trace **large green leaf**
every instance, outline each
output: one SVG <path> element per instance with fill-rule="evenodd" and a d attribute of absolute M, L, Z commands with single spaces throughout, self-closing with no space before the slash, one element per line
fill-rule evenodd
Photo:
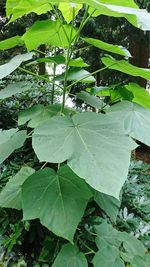
<path fill-rule="evenodd" d="M 72 31 L 72 27 L 69 25 L 62 25 L 59 21 L 47 20 L 42 20 L 34 23 L 34 24 L 22 37 L 22 39 L 25 43 L 28 50 L 30 51 L 37 48 L 38 47 L 42 44 L 47 44 L 61 47 L 65 48 L 68 47 L 70 36 L 72 40 L 74 38 L 76 34 L 76 30 L 74 28 Z"/>
<path fill-rule="evenodd" d="M 150 93 L 146 90 L 137 84 L 133 83 L 129 83 L 128 85 L 125 85 L 126 90 L 132 93 L 133 94 L 133 98 L 132 101 L 146 108 L 150 109 Z"/>
<path fill-rule="evenodd" d="M 37 104 L 19 113 L 18 121 L 18 125 L 22 125 L 28 122 L 28 127 L 34 128 L 38 126 L 40 123 L 45 121 L 51 118 L 52 117 L 57 115 L 61 113 L 61 105 L 59 104 L 55 104 L 46 106 L 40 105 L 42 104 Z M 69 108 L 65 108 L 64 110 L 64 114 L 68 115 L 70 114 L 74 114 L 75 112 L 75 111 Z"/>
<path fill-rule="evenodd" d="M 53 267 L 71 267 L 88 267 L 88 264 L 86 258 L 83 253 L 79 251 L 79 249 L 75 246 L 70 245 L 72 244 L 67 244 L 63 246 L 63 247 L 56 258 L 52 266 Z"/>
<path fill-rule="evenodd" d="M 123 101 L 121 102 L 116 104 L 109 108 L 108 111 L 109 112 L 119 120 L 122 120 L 124 124 L 125 129 L 128 134 L 134 138 L 150 146 L 150 110 L 146 109 L 139 105 L 135 103 L 132 103 L 127 101 Z"/>
<path fill-rule="evenodd" d="M 51 10 L 51 6 L 49 2 L 51 1 L 44 0 L 40 1 L 42 0 L 7 0 L 6 4 L 7 16 L 9 16 L 12 14 L 11 20 L 10 20 L 11 22 L 15 20 L 21 16 L 22 16 L 29 13 L 33 12 L 39 15 Z"/>
<path fill-rule="evenodd" d="M 121 72 L 134 76 L 138 77 L 138 76 L 148 80 L 150 79 L 150 69 L 146 69 L 137 67 L 131 64 L 124 60 L 116 60 L 112 58 L 104 57 L 102 59 L 103 64 L 109 68 L 110 69 L 116 70 L 120 72 Z"/>
<path fill-rule="evenodd" d="M 131 263 L 131 266 L 134 267 L 142 267 L 140 266 L 144 267 L 143 266 L 145 267 L 149 267 L 150 265 L 150 254 L 146 254 L 145 257 L 135 256 Z"/>
<path fill-rule="evenodd" d="M 65 3 L 61 2 L 58 7 L 61 12 L 67 23 L 70 23 L 73 19 L 74 18 L 75 18 L 79 11 L 83 6 L 83 4 L 76 4 L 71 2 L 69 3 Z"/>
<path fill-rule="evenodd" d="M 36 128 L 33 137 L 33 147 L 40 161 L 43 161 L 57 163 L 68 160 L 68 164 L 77 175 L 84 178 L 89 184 L 97 190 L 112 196 L 119 198 L 119 192 L 126 179 L 130 160 L 130 153 L 133 148 L 135 148 L 135 143 L 124 133 L 122 123 L 111 116 L 87 112 L 85 113 L 80 113 L 73 116 L 71 118 L 67 117 L 56 116 Z"/>
<path fill-rule="evenodd" d="M 93 263 L 94 267 L 125 267 L 125 265 L 122 259 L 120 258 L 119 251 L 117 248 L 109 245 L 107 245 L 97 252 L 93 260 Z"/>
<path fill-rule="evenodd" d="M 116 221 L 119 210 L 120 204 L 121 204 L 120 201 L 111 196 L 101 193 L 96 191 L 95 194 L 94 198 L 96 202 L 102 210 L 106 211 L 105 212 L 111 220 L 113 222 L 115 222 Z"/>
<path fill-rule="evenodd" d="M 2 65 L 0 65 L 0 79 L 4 78 L 5 77 L 10 74 L 21 65 L 21 63 L 29 60 L 32 59 L 33 53 L 28 53 L 24 54 L 18 55 L 11 59 L 9 62 Z"/>
<path fill-rule="evenodd" d="M 21 36 L 16 35 L 18 36 L 15 36 L 0 42 L 0 50 L 4 50 L 13 48 L 14 47 L 23 43 L 20 37 Z"/>
<path fill-rule="evenodd" d="M 28 177 L 34 173 L 34 169 L 33 169 L 29 167 L 22 167 L 20 171 L 12 178 L 10 178 L 10 179 L 6 185 L 0 193 L 0 207 L 10 208 L 14 208 L 19 210 L 22 208 L 21 191 L 21 187 L 24 182 Z"/>
<path fill-rule="evenodd" d="M 53 169 L 46 168 L 37 172 L 28 178 L 23 185 L 22 190 L 23 211 L 23 215 L 25 220 L 39 218 L 42 224 L 57 235 L 65 238 L 72 242 L 73 242 L 73 237 L 76 230 L 77 226 L 80 221 L 86 207 L 88 201 L 92 196 L 91 192 L 84 180 L 81 179 L 75 174 L 72 171 L 68 166 L 64 166 L 59 169 L 57 174 Z"/>
<path fill-rule="evenodd" d="M 84 38 L 85 41 L 90 44 L 100 49 L 113 53 L 128 57 L 131 57 L 131 55 L 129 51 L 125 48 L 121 46 L 110 44 L 97 39 L 89 38 Z"/>
<path fill-rule="evenodd" d="M 79 250 L 76 246 L 72 246 L 71 244 L 67 244 L 63 246 L 63 247 L 56 258 L 52 266 L 53 267 L 84 267 L 88 267 L 88 264 L 85 255 L 81 252 Z"/>
<path fill-rule="evenodd" d="M 83 69 L 80 70 L 79 68 L 72 68 L 74 69 L 70 69 L 68 72 L 68 76 L 67 77 L 69 81 L 77 81 L 85 83 L 93 83 L 97 80 L 91 75 L 89 74 L 91 73 Z M 61 75 L 58 75 L 56 78 L 56 80 L 60 81 L 65 79 L 65 73 Z"/>
<path fill-rule="evenodd" d="M 25 82 L 27 83 L 23 82 L 16 82 L 18 83 L 13 83 L 6 86 L 4 89 L 0 90 L 0 99 L 5 99 L 17 94 L 18 94 L 31 89 L 32 85 L 32 84 L 28 82 L 29 83 Z"/>
<path fill-rule="evenodd" d="M 21 147 L 24 143 L 26 139 L 27 135 L 26 136 L 26 131 L 19 131 L 18 133 L 18 129 L 9 129 L 11 130 L 6 130 L 4 131 L 0 130 L 0 164 L 15 150 Z"/>

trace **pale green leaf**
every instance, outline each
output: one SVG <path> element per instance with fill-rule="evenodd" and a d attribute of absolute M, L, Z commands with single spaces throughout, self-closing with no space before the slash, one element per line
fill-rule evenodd
<path fill-rule="evenodd" d="M 0 42 L 0 50 L 5 50 L 10 49 L 16 46 L 21 45 L 22 45 L 23 42 L 22 41 L 20 37 L 21 36 L 16 35 L 18 36 L 15 36 Z"/>
<path fill-rule="evenodd" d="M 120 258 L 119 251 L 117 248 L 109 245 L 105 246 L 107 247 L 104 247 L 98 251 L 94 257 L 93 262 L 94 267 L 125 267 L 125 265 L 122 259 Z"/>
<path fill-rule="evenodd" d="M 120 201 L 113 197 L 96 191 L 95 194 L 94 198 L 96 202 L 99 206 L 108 216 L 111 220 L 112 222 L 116 222 L 117 216 L 119 211 L 120 205 L 121 204 Z"/>
<path fill-rule="evenodd" d="M 142 266 L 147 267 L 149 267 L 150 265 L 150 254 L 146 254 L 144 257 L 140 257 L 139 255 L 134 257 L 131 263 L 131 266 L 134 267 L 142 267 L 140 266 L 144 267 Z"/>
<path fill-rule="evenodd" d="M 143 88 L 137 84 L 133 83 L 129 83 L 128 85 L 125 85 L 125 88 L 130 92 L 132 92 L 133 96 L 133 97 L 132 101 L 148 109 L 150 109 L 150 93 L 144 88 Z"/>
<path fill-rule="evenodd" d="M 79 93 L 77 93 L 77 97 L 82 100 L 89 105 L 98 109 L 101 109 L 103 105 L 102 99 L 101 101 L 98 97 L 97 97 L 89 94 L 89 93 L 82 91 Z"/>
<path fill-rule="evenodd" d="M 121 102 L 116 104 L 111 107 L 107 110 L 109 112 L 119 120 L 122 120 L 124 124 L 124 127 L 127 133 L 128 134 L 135 139 L 136 139 L 149 146 L 150 146 L 150 110 L 146 109 L 143 107 L 135 103 L 132 103 L 128 101 L 123 101 Z"/>
<path fill-rule="evenodd" d="M 83 6 L 83 4 L 77 4 L 72 2 L 68 3 L 64 3 L 60 1 L 61 2 L 58 7 L 60 11 L 61 11 L 63 16 L 68 24 L 75 18 L 79 11 Z"/>
<path fill-rule="evenodd" d="M 7 85 L 4 89 L 0 90 L 0 99 L 5 99 L 17 94 L 18 94 L 31 89 L 32 85 L 32 84 L 28 82 L 24 83 L 26 82 L 17 82 L 15 83 L 14 83 Z"/>
<path fill-rule="evenodd" d="M 103 64 L 109 68 L 110 69 L 117 70 L 117 71 L 125 73 L 133 76 L 145 78 L 143 79 L 150 79 L 150 69 L 146 69 L 137 67 L 131 64 L 124 60 L 116 60 L 112 58 L 104 57 L 102 59 Z"/>
<path fill-rule="evenodd" d="M 53 267 L 84 267 L 88 267 L 88 264 L 86 258 L 82 252 L 81 253 L 77 247 L 70 244 L 65 244 L 57 256 L 52 266 Z"/>
<path fill-rule="evenodd" d="M 121 46 L 110 44 L 97 39 L 89 38 L 84 38 L 83 40 L 92 45 L 100 49 L 113 53 L 121 55 L 127 57 L 131 57 L 131 55 L 129 51 L 125 48 Z"/>
<path fill-rule="evenodd" d="M 23 185 L 22 190 L 23 211 L 23 215 L 25 220 L 29 220 L 39 218 L 42 224 L 50 230 L 57 235 L 67 239 L 71 242 L 73 242 L 73 237 L 76 230 L 77 226 L 81 219 L 89 199 L 92 197 L 92 193 L 86 184 L 84 180 L 81 179 L 75 174 L 72 171 L 68 166 L 64 166 L 59 169 L 57 174 L 53 169 L 46 168 L 37 172 L 28 178 Z"/>
<path fill-rule="evenodd" d="M 10 74 L 21 65 L 21 63 L 29 60 L 32 59 L 33 53 L 28 53 L 24 54 L 18 55 L 11 59 L 9 62 L 2 65 L 0 65 L 0 79 L 4 78 L 5 77 Z"/>
<path fill-rule="evenodd" d="M 79 58 L 73 59 L 70 60 L 69 65 L 69 66 L 76 67 L 86 67 L 90 66 L 86 63 L 84 61 L 80 56 Z"/>
<path fill-rule="evenodd" d="M 38 126 L 40 123 L 45 121 L 56 115 L 60 114 L 61 112 L 61 105 L 59 104 L 55 104 L 46 106 L 40 105 L 42 104 L 37 104 L 19 113 L 18 120 L 18 125 L 22 125 L 28 122 L 28 127 L 34 128 Z M 64 110 L 64 114 L 74 114 L 75 112 L 74 110 L 69 108 L 65 108 Z"/>
<path fill-rule="evenodd" d="M 4 131 L 0 130 L 0 164 L 15 150 L 21 147 L 24 143 L 26 139 L 27 135 L 26 136 L 26 131 L 22 131 L 16 132 L 19 130 L 17 129 L 9 129 L 11 130 L 6 130 Z"/>
<path fill-rule="evenodd" d="M 12 208 L 20 210 L 22 208 L 21 191 L 21 187 L 24 182 L 28 177 L 34 173 L 34 169 L 33 169 L 29 167 L 22 167 L 20 171 L 13 177 L 9 179 L 9 180 L 3 189 L 0 193 L 0 207 L 8 208 Z"/>
<path fill-rule="evenodd" d="M 38 47 L 42 44 L 47 44 L 65 48 L 68 47 L 69 43 L 70 37 L 74 38 L 76 34 L 76 30 L 74 28 L 72 31 L 72 27 L 69 25 L 63 25 L 57 20 L 58 21 L 48 20 L 42 20 L 34 23 L 34 25 L 30 28 L 27 31 L 22 37 L 23 42 L 24 41 L 27 48 L 30 51 L 37 48 Z"/>
<path fill-rule="evenodd" d="M 126 179 L 130 162 L 130 151 L 135 148 L 135 144 L 124 132 L 122 123 L 111 116 L 87 112 L 85 113 L 80 113 L 73 116 L 71 118 L 67 117 L 56 116 L 41 125 L 35 129 L 33 137 L 33 147 L 40 161 L 43 161 L 57 163 L 68 160 L 68 164 L 77 175 L 84 178 L 89 184 L 97 190 L 112 196 L 119 198 L 119 192 Z"/>

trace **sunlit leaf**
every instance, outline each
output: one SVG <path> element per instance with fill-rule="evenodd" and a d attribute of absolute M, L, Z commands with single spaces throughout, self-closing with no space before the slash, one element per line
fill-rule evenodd
<path fill-rule="evenodd" d="M 20 36 L 17 35 L 17 36 L 12 37 L 8 39 L 4 40 L 0 42 L 0 50 L 5 50 L 10 49 L 16 46 L 23 44 L 23 43 Z"/>

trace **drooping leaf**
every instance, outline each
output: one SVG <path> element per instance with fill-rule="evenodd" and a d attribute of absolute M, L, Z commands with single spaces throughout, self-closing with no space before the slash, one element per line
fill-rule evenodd
<path fill-rule="evenodd" d="M 18 209 L 19 211 L 22 207 L 21 192 L 21 187 L 24 182 L 28 177 L 34 173 L 34 169 L 33 169 L 29 167 L 22 167 L 20 171 L 12 178 L 10 178 L 8 182 L 1 192 L 0 193 L 0 207 L 11 208 Z"/>
<path fill-rule="evenodd" d="M 80 113 L 73 116 L 71 118 L 67 117 L 56 116 L 41 125 L 35 129 L 33 137 L 33 147 L 40 161 L 43 161 L 57 163 L 68 160 L 68 164 L 77 175 L 84 178 L 92 187 L 99 191 L 115 197 L 119 199 L 119 193 L 122 186 L 126 179 L 130 160 L 130 151 L 135 148 L 135 143 L 128 137 L 127 137 L 122 129 L 122 123 L 111 116 L 87 112 L 85 113 Z"/>
<path fill-rule="evenodd" d="M 40 105 L 42 104 L 37 104 L 19 113 L 18 121 L 18 125 L 22 125 L 28 122 L 28 127 L 34 128 L 38 126 L 40 123 L 45 121 L 56 115 L 60 114 L 61 110 L 61 105 L 59 104 L 55 104 L 46 106 Z M 68 115 L 70 114 L 74 114 L 75 112 L 74 110 L 69 108 L 65 108 L 64 110 L 64 114 Z"/>
<path fill-rule="evenodd" d="M 95 194 L 94 198 L 96 202 L 102 210 L 106 211 L 105 212 L 111 220 L 112 222 L 116 222 L 117 216 L 119 211 L 120 203 L 121 205 L 120 201 L 111 196 L 101 193 L 96 191 Z"/>
<path fill-rule="evenodd" d="M 86 207 L 88 201 L 92 196 L 91 192 L 84 180 L 81 179 L 75 174 L 72 171 L 68 166 L 64 166 L 59 169 L 57 174 L 53 169 L 46 168 L 35 173 L 26 180 L 22 187 L 23 215 L 25 220 L 39 218 L 42 224 L 57 235 L 67 239 L 71 242 L 73 242 L 73 237 L 76 230 L 77 226 L 80 221 Z"/>
<path fill-rule="evenodd" d="M 122 120 L 124 124 L 124 127 L 127 133 L 132 137 L 136 139 L 149 146 L 150 146 L 150 110 L 146 109 L 143 107 L 135 103 L 132 103 L 128 101 L 123 101 L 121 102 L 116 104 L 109 108 L 108 111 L 109 112 L 119 120 Z"/>
<path fill-rule="evenodd" d="M 68 73 L 68 81 L 77 81 L 85 83 L 94 83 L 96 81 L 94 77 L 91 75 L 90 77 L 90 72 L 86 71 L 87 70 L 81 69 L 81 70 L 77 68 L 72 68 L 74 69 L 70 69 Z M 64 80 L 65 76 L 65 74 L 61 74 L 63 75 L 59 75 L 56 77 L 56 81 L 57 80 L 59 81 Z"/>
<path fill-rule="evenodd" d="M 0 42 L 0 50 L 5 50 L 10 49 L 18 45 L 21 45 L 23 43 L 20 37 L 21 36 L 16 35 L 18 36 L 15 36 Z"/>
<path fill-rule="evenodd" d="M 31 89 L 32 85 L 32 84 L 28 82 L 29 83 L 23 82 L 17 82 L 15 83 L 14 83 L 7 85 L 4 89 L 0 90 L 0 99 L 5 99 L 17 94 L 18 94 Z"/>
<path fill-rule="evenodd" d="M 32 27 L 28 29 L 26 33 L 22 36 L 22 40 L 24 41 L 27 48 L 30 51 L 37 48 L 38 47 L 42 44 L 47 44 L 65 48 L 68 47 L 70 38 L 70 36 L 72 40 L 74 38 L 76 34 L 76 30 L 74 28 L 72 31 L 72 27 L 69 25 L 63 25 L 57 20 L 58 21 L 48 20 L 42 20 L 34 23 Z"/>
<path fill-rule="evenodd" d="M 58 7 L 60 11 L 61 11 L 63 16 L 68 24 L 75 18 L 79 11 L 83 6 L 83 4 L 77 4 L 72 2 L 68 3 L 61 2 Z"/>
<path fill-rule="evenodd" d="M 88 267 L 88 264 L 85 256 L 82 252 L 81 253 L 77 247 L 70 244 L 67 244 L 63 246 L 63 247 L 56 258 L 52 266 L 53 267 L 84 267 Z"/>
<path fill-rule="evenodd" d="M 125 48 L 120 46 L 107 43 L 97 39 L 89 38 L 84 38 L 85 41 L 90 44 L 100 49 L 113 53 L 128 57 L 131 57 L 131 55 L 129 51 Z"/>
<path fill-rule="evenodd" d="M 97 97 L 89 94 L 89 93 L 82 91 L 79 93 L 77 93 L 77 97 L 82 100 L 89 105 L 98 109 L 101 109 L 103 104 L 102 100 L 101 100 Z"/>
<path fill-rule="evenodd" d="M 138 76 L 149 80 L 150 78 L 150 69 L 146 69 L 137 67 L 131 64 L 124 60 L 116 60 L 112 58 L 104 57 L 102 59 L 103 64 L 109 68 L 110 69 L 116 70 L 120 72 L 126 73 L 126 74 L 138 77 Z"/>
<path fill-rule="evenodd" d="M 11 59 L 9 62 L 2 65 L 0 65 L 0 79 L 4 78 L 5 77 L 10 74 L 21 65 L 21 63 L 29 60 L 32 59 L 33 53 L 28 53 L 24 54 L 18 55 Z"/>
<path fill-rule="evenodd" d="M 125 85 L 125 88 L 130 92 L 133 94 L 133 98 L 132 101 L 148 109 L 150 109 L 150 93 L 143 88 L 137 84 L 133 83 L 129 83 L 128 85 Z"/>
<path fill-rule="evenodd" d="M 0 130 L 0 164 L 15 150 L 19 148 L 23 145 L 25 141 L 27 136 L 26 135 L 26 131 L 22 130 L 23 131 L 18 131 L 18 129 L 9 129 L 11 130 L 6 130 L 4 131 Z"/>
<path fill-rule="evenodd" d="M 33 12 L 39 15 L 51 10 L 52 8 L 50 4 L 50 1 L 46 0 L 42 0 L 42 3 L 41 0 L 16 0 L 18 1 L 11 0 L 7 0 L 6 5 L 7 16 L 10 16 L 12 13 L 12 16 L 10 22 L 11 22 L 24 15 Z"/>
<path fill-rule="evenodd" d="M 118 248 L 108 245 L 107 246 L 102 248 L 102 249 L 98 251 L 94 257 L 93 262 L 94 267 L 111 267 L 109 266 L 118 267 L 125 267 L 125 265 L 122 259 L 120 257 Z"/>

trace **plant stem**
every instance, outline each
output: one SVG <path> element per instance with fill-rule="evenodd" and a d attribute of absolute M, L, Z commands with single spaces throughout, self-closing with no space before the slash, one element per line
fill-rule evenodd
<path fill-rule="evenodd" d="M 54 102 L 54 98 L 55 88 L 55 82 L 53 81 L 52 89 L 51 96 L 51 104 L 55 103 Z M 56 65 L 54 62 L 53 69 L 53 79 L 55 79 L 56 71 Z M 55 56 L 56 54 L 56 47 L 55 49 Z"/>

